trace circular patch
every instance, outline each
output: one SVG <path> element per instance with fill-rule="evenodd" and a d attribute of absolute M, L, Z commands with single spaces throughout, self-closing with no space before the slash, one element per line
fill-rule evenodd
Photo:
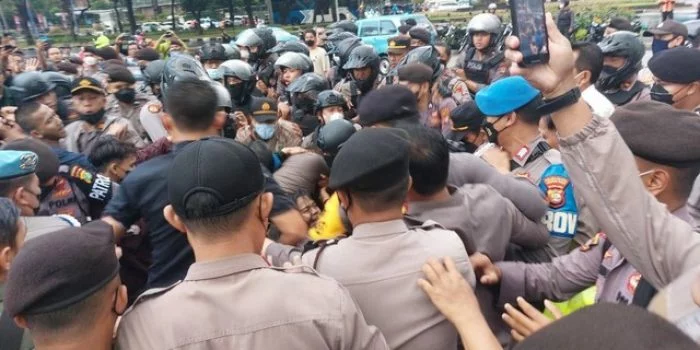
<path fill-rule="evenodd" d="M 148 111 L 151 113 L 158 113 L 160 112 L 162 108 L 160 104 L 152 104 L 148 106 Z"/>

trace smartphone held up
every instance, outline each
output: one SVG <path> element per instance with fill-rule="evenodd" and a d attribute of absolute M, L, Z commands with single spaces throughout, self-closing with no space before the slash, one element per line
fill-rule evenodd
<path fill-rule="evenodd" d="M 527 66 L 544 63 L 547 63 L 549 59 L 548 36 L 545 20 L 545 12 L 543 0 L 510 0 L 511 17 L 513 22 L 513 30 L 515 35 L 518 36 L 520 43 L 520 50 L 523 56 L 522 66 Z"/>

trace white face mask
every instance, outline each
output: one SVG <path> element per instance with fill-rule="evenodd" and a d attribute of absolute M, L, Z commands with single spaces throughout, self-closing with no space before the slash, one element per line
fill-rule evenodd
<path fill-rule="evenodd" d="M 97 58 L 96 58 L 92 56 L 89 56 L 84 58 L 84 62 L 86 66 L 93 66 L 97 65 Z"/>
<path fill-rule="evenodd" d="M 342 119 L 344 119 L 344 114 L 339 112 L 334 112 L 336 113 L 332 113 L 328 118 L 329 123 L 331 121 Z"/>

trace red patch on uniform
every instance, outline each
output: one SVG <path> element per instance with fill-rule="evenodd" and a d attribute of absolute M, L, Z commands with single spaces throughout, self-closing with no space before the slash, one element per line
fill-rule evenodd
<path fill-rule="evenodd" d="M 453 86 L 453 94 L 459 95 L 463 95 L 465 94 L 466 84 L 462 82 L 459 82 Z"/>
<path fill-rule="evenodd" d="M 530 151 L 528 147 L 526 146 L 524 146 L 516 153 L 515 158 L 520 161 L 524 161 L 526 158 L 530 153 Z"/>
<path fill-rule="evenodd" d="M 566 203 L 565 194 L 564 190 L 569 183 L 569 179 L 564 177 L 558 176 L 550 176 L 543 179 L 546 189 L 546 195 L 550 208 L 556 209 L 561 207 Z"/>
<path fill-rule="evenodd" d="M 627 287 L 628 291 L 630 294 L 634 294 L 641 278 L 641 274 L 638 272 L 634 272 L 628 279 L 627 283 Z"/>

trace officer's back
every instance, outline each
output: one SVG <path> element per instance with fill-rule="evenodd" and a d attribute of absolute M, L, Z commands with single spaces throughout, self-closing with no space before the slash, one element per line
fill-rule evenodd
<path fill-rule="evenodd" d="M 169 204 L 163 212 L 169 223 L 186 234 L 197 258 L 184 280 L 169 287 L 145 292 L 123 318 L 118 334 L 118 345 L 125 349 L 161 349 L 184 348 L 229 349 L 237 348 L 252 349 L 303 348 L 312 349 L 386 349 L 385 339 L 375 327 L 368 326 L 347 291 L 334 280 L 318 276 L 311 268 L 298 273 L 272 268 L 261 256 L 273 199 L 271 194 L 264 191 L 265 180 L 257 156 L 244 145 L 225 138 L 212 138 L 190 143 L 175 157 L 167 180 Z"/>
<path fill-rule="evenodd" d="M 434 223 L 426 223 L 419 227 L 409 228 L 403 219 L 402 205 L 409 187 L 408 160 L 408 146 L 405 133 L 396 129 L 386 128 L 371 128 L 358 131 L 343 146 L 333 162 L 329 186 L 335 189 L 353 227 L 351 236 L 336 243 L 329 243 L 321 248 L 306 253 L 303 257 L 305 264 L 314 264 L 320 273 L 333 277 L 347 288 L 361 309 L 368 323 L 376 325 L 387 338 L 387 342 L 392 349 L 457 349 L 457 334 L 454 328 L 425 297 L 415 281 L 422 276 L 421 265 L 431 257 L 451 256 L 456 261 L 461 273 L 474 285 L 475 279 L 463 244 L 455 232 L 446 230 Z"/>

